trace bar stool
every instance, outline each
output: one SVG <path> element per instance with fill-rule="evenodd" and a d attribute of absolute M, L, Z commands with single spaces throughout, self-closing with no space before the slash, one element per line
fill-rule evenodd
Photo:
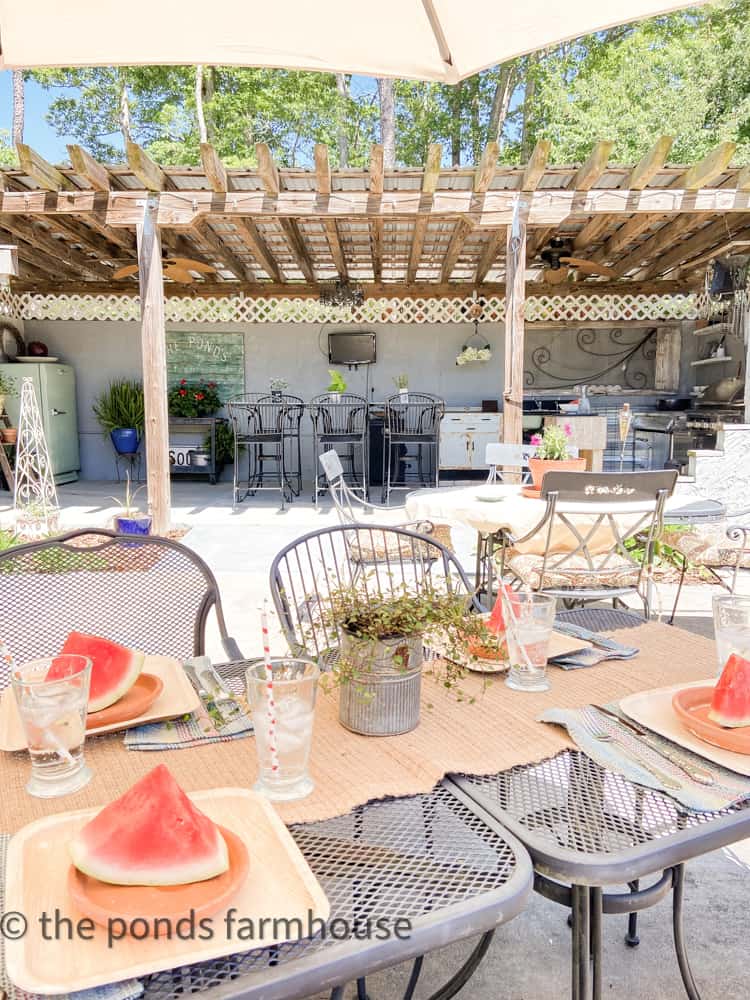
<path fill-rule="evenodd" d="M 277 490 L 281 493 L 282 507 L 301 493 L 301 459 L 300 428 L 304 407 L 303 401 L 295 396 L 248 393 L 228 401 L 227 409 L 234 433 L 233 507 L 258 491 Z M 240 454 L 243 447 L 247 450 L 248 474 L 244 484 L 240 479 Z"/>
<path fill-rule="evenodd" d="M 363 500 L 368 496 L 367 475 L 368 451 L 368 403 L 364 397 L 348 393 L 336 394 L 324 393 L 313 398 L 308 406 L 313 427 L 315 478 L 313 502 L 317 503 L 318 495 L 327 488 L 327 481 L 323 486 L 319 481 L 319 455 L 332 449 L 338 453 L 342 466 L 346 464 L 345 481 L 354 492 L 361 493 Z M 357 452 L 361 455 L 361 473 L 357 472 Z"/>
<path fill-rule="evenodd" d="M 383 456 L 384 465 L 382 503 L 389 503 L 391 489 L 407 489 L 415 483 L 422 486 L 439 486 L 439 441 L 440 423 L 445 411 L 444 401 L 438 397 L 427 393 L 410 392 L 395 394 L 385 401 L 384 441 Z M 412 462 L 416 463 L 416 473 L 408 483 L 409 473 L 406 466 Z M 427 457 L 427 478 L 425 478 L 425 452 Z"/>

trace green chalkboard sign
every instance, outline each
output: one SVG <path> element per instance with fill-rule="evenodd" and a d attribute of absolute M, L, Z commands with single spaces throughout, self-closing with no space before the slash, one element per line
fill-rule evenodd
<path fill-rule="evenodd" d="M 167 381 L 170 388 L 183 379 L 190 381 L 206 380 L 216 382 L 222 402 L 245 392 L 244 335 L 239 333 L 168 332 L 166 336 L 167 344 Z"/>

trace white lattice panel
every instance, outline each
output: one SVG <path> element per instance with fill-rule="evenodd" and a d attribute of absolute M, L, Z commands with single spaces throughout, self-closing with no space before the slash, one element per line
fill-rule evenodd
<path fill-rule="evenodd" d="M 466 321 L 474 301 L 470 298 L 392 298 L 368 299 L 356 309 L 323 306 L 314 298 L 247 297 L 241 296 L 168 298 L 165 302 L 165 315 L 168 322 L 212 323 L 453 323 Z M 651 321 L 691 319 L 699 317 L 702 294 L 668 296 L 648 295 L 533 296 L 526 300 L 526 318 L 530 321 L 569 321 L 573 322 L 642 320 Z M 95 321 L 99 320 L 140 321 L 139 297 L 114 295 L 13 295 L 6 290 L 0 290 L 0 313 L 22 319 Z M 493 297 L 483 301 L 482 322 L 499 322 L 505 315 L 505 297 Z"/>

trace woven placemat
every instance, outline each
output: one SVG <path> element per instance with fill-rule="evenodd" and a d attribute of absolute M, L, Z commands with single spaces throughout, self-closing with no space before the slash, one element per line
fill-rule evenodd
<path fill-rule="evenodd" d="M 361 737 L 345 730 L 338 721 L 338 692 L 318 695 L 310 769 L 316 788 L 306 799 L 277 806 L 285 822 L 305 822 L 337 816 L 370 799 L 427 792 L 448 771 L 486 775 L 549 756 L 572 744 L 562 729 L 535 721 L 546 709 L 579 707 L 591 703 L 605 704 L 639 691 L 711 677 L 715 674 L 714 644 L 705 638 L 660 624 L 647 624 L 627 631 L 627 642 L 641 649 L 637 657 L 624 661 L 606 661 L 586 670 L 570 671 L 549 668 L 551 689 L 541 694 L 510 691 L 501 680 L 471 674 L 461 683 L 465 694 L 477 700 L 457 702 L 455 694 L 427 675 L 423 678 L 421 722 L 414 731 L 394 738 Z M 120 795 L 157 763 L 165 763 L 185 790 L 230 786 L 249 787 L 255 782 L 257 768 L 254 738 L 157 754 L 127 752 L 120 735 L 89 739 L 85 753 L 95 775 L 89 785 L 76 794 L 57 800 L 35 801 L 24 790 L 29 764 L 25 754 L 0 754 L 0 786 L 3 790 L 3 824 L 12 832 L 34 819 L 60 811 L 101 805 Z"/>

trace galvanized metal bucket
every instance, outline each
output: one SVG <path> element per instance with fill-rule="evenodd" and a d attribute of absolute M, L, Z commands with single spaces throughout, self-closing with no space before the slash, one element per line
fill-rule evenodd
<path fill-rule="evenodd" d="M 413 730 L 419 722 L 423 649 L 421 636 L 370 641 L 357 639 L 344 635 L 341 647 L 341 658 L 347 661 L 347 669 L 356 676 L 341 683 L 339 693 L 339 720 L 346 729 L 362 735 L 385 736 L 402 734 Z"/>

